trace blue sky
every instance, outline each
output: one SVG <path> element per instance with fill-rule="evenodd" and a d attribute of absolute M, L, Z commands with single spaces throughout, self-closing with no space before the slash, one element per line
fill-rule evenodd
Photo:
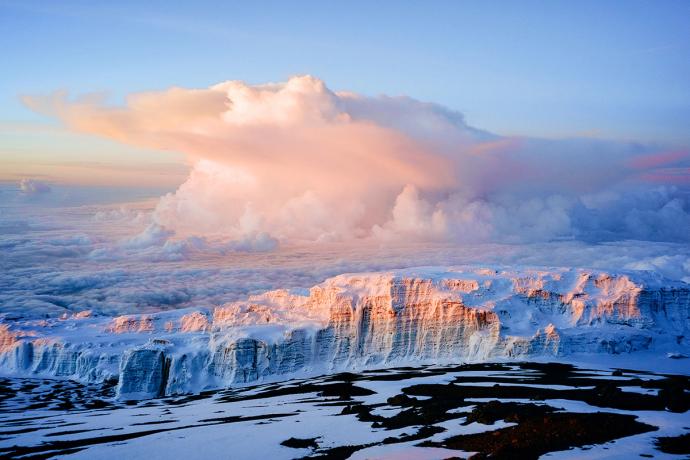
<path fill-rule="evenodd" d="M 254 83 L 285 80 L 289 75 L 310 73 L 326 81 L 331 88 L 370 94 L 408 95 L 418 99 L 437 102 L 463 112 L 471 125 L 499 133 L 551 137 L 590 136 L 686 146 L 690 139 L 690 1 L 481 2 L 261 2 L 182 2 L 0 1 L 0 50 L 5 64 L 0 75 L 0 121 L 5 140 L 0 139 L 0 156 L 16 155 L 20 150 L 35 152 L 48 146 L 60 150 L 91 149 L 94 141 L 64 134 L 42 134 L 46 139 L 29 141 L 12 129 L 16 123 L 51 122 L 26 110 L 17 97 L 23 94 L 43 94 L 62 88 L 74 94 L 107 91 L 115 102 L 127 93 L 176 86 L 202 87 L 228 79 L 239 79 Z"/>

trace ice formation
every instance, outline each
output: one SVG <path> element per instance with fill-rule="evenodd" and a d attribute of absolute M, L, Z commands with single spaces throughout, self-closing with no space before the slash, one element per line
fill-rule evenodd
<path fill-rule="evenodd" d="M 7 375 L 60 376 L 90 383 L 117 379 L 120 399 L 140 399 L 302 375 L 415 363 L 455 363 L 502 359 L 523 359 L 536 356 L 565 356 L 575 353 L 629 353 L 641 350 L 680 352 L 690 346 L 690 284 L 668 280 L 652 272 L 628 272 L 614 273 L 568 268 L 538 269 L 530 268 L 428 267 L 387 272 L 339 275 L 307 290 L 276 290 L 208 310 L 187 309 L 112 318 L 91 315 L 87 312 L 64 318 L 0 323 L 0 372 Z"/>

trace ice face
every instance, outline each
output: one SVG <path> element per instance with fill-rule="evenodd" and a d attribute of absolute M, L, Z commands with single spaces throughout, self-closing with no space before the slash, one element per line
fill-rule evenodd
<path fill-rule="evenodd" d="M 207 310 L 189 309 L 112 318 L 79 314 L 58 320 L 29 321 L 0 324 L 0 368 L 5 374 L 61 376 L 89 382 L 118 378 L 118 395 L 124 399 L 140 399 L 301 375 L 414 363 L 452 363 L 580 353 L 626 353 L 651 349 L 666 353 L 687 348 L 690 325 L 690 285 L 643 272 L 616 273 L 560 268 L 547 269 L 463 266 L 459 267 L 428 267 L 385 272 L 340 275 L 304 291 L 277 290 Z"/>

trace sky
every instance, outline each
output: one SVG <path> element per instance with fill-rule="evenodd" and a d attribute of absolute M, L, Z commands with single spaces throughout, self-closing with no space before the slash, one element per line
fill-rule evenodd
<path fill-rule="evenodd" d="M 670 279 L 690 280 L 690 3 L 668 1 L 584 2 L 422 2 L 264 3 L 33 1 L 0 1 L 0 51 L 4 62 L 0 81 L 0 314 L 40 316 L 92 308 L 105 314 L 216 304 L 273 288 L 308 287 L 340 272 L 461 263 L 560 265 L 615 270 L 655 270 Z"/>
<path fill-rule="evenodd" d="M 184 157 L 125 146 L 93 136 L 70 132 L 55 120 L 30 111 L 21 100 L 22 95 L 44 95 L 61 89 L 75 96 L 90 93 L 106 93 L 112 103 L 120 103 L 127 94 L 176 87 L 202 88 L 227 80 L 241 80 L 252 84 L 285 81 L 292 75 L 310 74 L 325 81 L 330 88 L 370 95 L 406 96 L 443 105 L 464 115 L 470 125 L 503 135 L 556 138 L 587 137 L 657 143 L 679 147 L 690 145 L 690 5 L 683 1 L 499 2 L 351 2 L 326 5 L 322 2 L 264 3 L 258 6 L 243 2 L 100 2 L 80 1 L 42 2 L 1 0 L 0 5 L 0 51 L 6 64 L 0 78 L 0 175 L 4 179 L 44 175 L 47 179 L 70 183 L 118 185 L 147 182 L 158 187 L 174 187 L 185 178 Z"/>

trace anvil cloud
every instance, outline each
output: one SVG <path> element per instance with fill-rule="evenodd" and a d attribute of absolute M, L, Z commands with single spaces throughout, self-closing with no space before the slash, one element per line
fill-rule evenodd
<path fill-rule="evenodd" d="M 282 242 L 349 240 L 353 239 L 529 242 L 568 238 L 597 241 L 633 238 L 661 241 L 689 241 L 690 220 L 688 195 L 690 151 L 627 143 L 587 139 L 550 140 L 500 136 L 470 127 L 458 112 L 405 97 L 371 97 L 329 90 L 321 80 L 303 75 L 279 84 L 252 85 L 237 81 L 223 82 L 206 89 L 174 89 L 130 95 L 124 107 L 111 107 L 98 100 L 86 98 L 74 101 L 59 93 L 47 98 L 25 98 L 25 103 L 37 111 L 54 115 L 74 130 L 96 134 L 141 147 L 187 153 L 193 167 L 188 178 L 176 192 L 162 197 L 154 213 L 156 224 L 179 236 L 220 236 L 236 241 Z"/>

